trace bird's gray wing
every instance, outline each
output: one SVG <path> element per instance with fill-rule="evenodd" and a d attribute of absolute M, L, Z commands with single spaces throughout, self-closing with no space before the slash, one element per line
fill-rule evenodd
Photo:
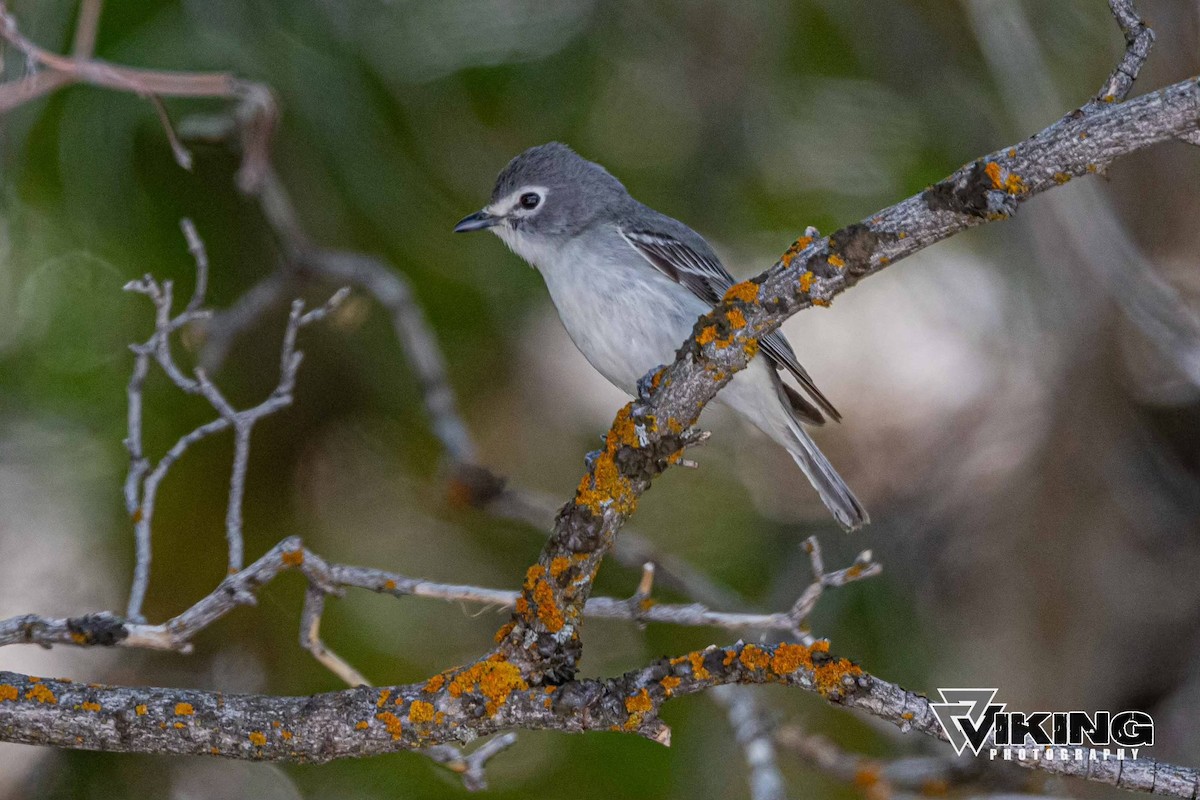
<path fill-rule="evenodd" d="M 710 252 L 704 252 L 669 234 L 622 227 L 619 232 L 631 246 L 660 272 L 691 291 L 699 298 L 711 306 L 717 305 L 735 281 L 716 256 Z M 777 369 L 786 368 L 811 397 L 820 410 L 796 393 L 784 387 L 793 409 L 814 425 L 824 423 L 821 410 L 837 422 L 842 416 L 815 385 L 811 377 L 798 361 L 789 343 L 779 331 L 774 331 L 760 340 L 761 350 Z"/>

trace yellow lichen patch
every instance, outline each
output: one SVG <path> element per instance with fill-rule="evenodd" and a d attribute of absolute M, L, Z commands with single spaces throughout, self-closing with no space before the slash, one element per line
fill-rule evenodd
<path fill-rule="evenodd" d="M 680 685 L 681 681 L 678 677 L 672 675 L 663 678 L 660 683 L 669 697 L 676 688 Z"/>
<path fill-rule="evenodd" d="M 73 632 L 69 634 L 72 642 L 78 645 L 85 645 L 87 642 L 87 637 L 83 633 L 77 632 Z"/>
<path fill-rule="evenodd" d="M 642 688 L 638 693 L 626 698 L 624 702 L 629 716 L 625 724 L 626 730 L 634 730 L 640 725 L 645 715 L 653 709 L 653 702 L 646 689 Z"/>
<path fill-rule="evenodd" d="M 809 648 L 800 645 L 789 643 L 782 643 L 776 647 L 775 651 L 770 660 L 771 671 L 778 675 L 783 676 L 790 674 L 803 667 L 812 668 L 811 652 Z"/>
<path fill-rule="evenodd" d="M 86 711 L 95 713 L 99 712 L 103 709 L 99 703 L 88 701 L 86 701 L 80 704 L 80 709 Z"/>
<path fill-rule="evenodd" d="M 560 577 L 570 566 L 570 560 L 563 556 L 556 556 L 551 561 L 549 573 L 552 577 L 556 579 Z"/>
<path fill-rule="evenodd" d="M 16 701 L 19 695 L 19 691 L 16 686 L 8 684 L 0 684 L 0 702 L 9 701 Z"/>
<path fill-rule="evenodd" d="M 524 618 L 528 618 L 529 614 L 529 604 L 525 597 L 522 596 L 517 599 L 515 603 L 515 610 L 520 617 Z"/>
<path fill-rule="evenodd" d="M 625 699 L 625 706 L 628 712 L 633 713 L 645 713 L 653 708 L 653 703 L 646 688 L 642 688 L 638 693 Z"/>
<path fill-rule="evenodd" d="M 703 680 L 708 679 L 711 675 L 704 665 L 704 654 L 698 651 L 694 651 L 685 656 L 690 664 L 693 677 L 699 680 Z"/>
<path fill-rule="evenodd" d="M 723 661 L 723 665 L 727 667 L 731 665 L 738 655 L 738 652 L 734 649 L 730 649 L 725 652 L 725 656 Z"/>
<path fill-rule="evenodd" d="M 293 737 L 292 732 L 286 730 L 282 730 L 280 734 L 284 741 L 290 741 Z"/>
<path fill-rule="evenodd" d="M 365 720 L 361 720 L 355 724 L 355 730 L 365 730 L 369 727 L 369 723 Z"/>
<path fill-rule="evenodd" d="M 248 734 L 248 740 L 256 747 L 262 747 L 266 745 L 267 741 L 266 735 L 260 731 L 254 731 Z"/>
<path fill-rule="evenodd" d="M 743 349 L 747 359 L 752 359 L 758 352 L 760 345 L 759 341 L 756 339 L 751 339 L 744 344 Z"/>
<path fill-rule="evenodd" d="M 435 714 L 434 725 L 442 725 L 445 719 L 445 712 L 439 711 Z"/>
<path fill-rule="evenodd" d="M 527 682 L 522 678 L 518 667 L 501 658 L 494 660 L 490 660 L 477 663 L 463 670 L 453 677 L 449 684 L 448 691 L 452 697 L 459 697 L 466 693 L 478 690 L 486 699 L 486 710 L 489 716 L 495 714 L 514 690 L 525 690 L 529 688 Z"/>
<path fill-rule="evenodd" d="M 393 740 L 397 740 L 401 738 L 402 732 L 402 724 L 400 719 L 394 714 L 390 712 L 383 712 L 375 715 L 376 719 L 384 723 Z"/>
<path fill-rule="evenodd" d="M 209 754 L 215 756 L 220 755 L 220 749 L 214 746 L 209 748 Z"/>
<path fill-rule="evenodd" d="M 39 683 L 31 687 L 25 694 L 25 699 L 30 700 L 34 700 L 39 703 L 52 704 L 57 704 L 57 699 L 50 689 Z"/>
<path fill-rule="evenodd" d="M 827 696 L 832 691 L 841 689 L 845 678 L 850 677 L 858 677 L 864 674 L 862 669 L 845 658 L 831 659 L 813 668 L 813 678 L 814 686 L 820 695 Z M 823 640 L 814 643 L 811 648 L 812 653 L 829 653 L 829 642 Z"/>
<path fill-rule="evenodd" d="M 985 172 L 990 179 L 994 188 L 999 189 L 1003 187 L 1003 183 L 1001 175 L 1001 169 L 998 163 L 990 162 L 985 165 Z"/>
<path fill-rule="evenodd" d="M 813 238 L 809 236 L 805 236 L 796 240 L 783 255 L 780 260 L 785 266 L 790 266 L 791 262 L 805 249 L 812 244 Z"/>
<path fill-rule="evenodd" d="M 183 729 L 186 727 L 185 723 L 177 721 L 173 723 L 173 727 L 176 729 Z"/>
<path fill-rule="evenodd" d="M 1056 184 L 1062 185 L 1070 181 L 1073 177 L 1068 173 L 1059 171 L 1054 173 L 1053 178 Z"/>
<path fill-rule="evenodd" d="M 194 707 L 189 703 L 184 702 L 176 704 L 174 708 L 174 714 L 181 716 L 190 716 L 194 714 Z"/>
<path fill-rule="evenodd" d="M 142 704 L 138 704 L 135 708 L 135 714 L 138 716 L 143 716 L 147 714 L 148 710 L 146 705 Z"/>
<path fill-rule="evenodd" d="M 621 474 L 616 464 L 616 455 L 622 446 L 638 447 L 636 426 L 632 418 L 630 403 L 619 411 L 612 427 L 606 437 L 606 445 L 595 463 L 592 474 L 585 476 L 578 485 L 575 502 L 598 515 L 610 504 L 618 513 L 629 514 L 635 510 L 637 498 L 631 482 Z"/>
<path fill-rule="evenodd" d="M 891 263 L 891 259 L 885 256 L 880 256 L 878 262 L 881 266 L 885 266 Z"/>
<path fill-rule="evenodd" d="M 502 642 L 512 631 L 515 627 L 515 622 L 509 621 L 504 624 L 496 633 L 494 636 L 494 640 L 498 643 Z M 523 599 L 521 597 L 518 602 Z M 427 688 L 426 691 L 430 691 Z"/>
<path fill-rule="evenodd" d="M 383 689 L 380 694 L 377 700 L 376 704 L 377 708 L 381 708 L 384 706 L 391 695 L 391 689 Z"/>
<path fill-rule="evenodd" d="M 762 649 L 752 644 L 744 646 L 739 656 L 739 660 L 745 668 L 756 670 L 765 669 L 771 662 L 771 655 Z"/>
<path fill-rule="evenodd" d="M 555 602 L 553 591 L 547 582 L 543 579 L 538 581 L 534 589 L 534 595 L 538 608 L 538 618 L 548 631 L 555 633 L 559 632 L 565 625 L 565 618 Z"/>
<path fill-rule="evenodd" d="M 814 273 L 810 271 L 807 271 L 801 275 L 799 281 L 799 287 L 801 291 L 805 293 L 809 292 L 815 277 Z"/>
<path fill-rule="evenodd" d="M 705 346 L 714 341 L 718 338 L 716 326 L 710 325 L 702 329 L 696 340 L 699 345 Z"/>
<path fill-rule="evenodd" d="M 745 327 L 747 322 L 743 313 L 740 309 L 736 308 L 728 310 L 726 317 L 730 325 L 734 329 L 740 329 Z"/>
<path fill-rule="evenodd" d="M 383 585 L 383 589 L 389 592 L 393 591 L 398 587 L 395 581 L 391 579 L 387 579 Z"/>
<path fill-rule="evenodd" d="M 901 714 L 901 718 L 906 721 L 911 721 L 915 716 L 913 712 L 905 712 Z"/>
<path fill-rule="evenodd" d="M 827 258 L 828 263 L 838 269 L 843 269 L 845 266 L 845 262 L 843 258 L 836 254 L 832 254 Z"/>
<path fill-rule="evenodd" d="M 903 239 L 907 238 L 908 234 L 908 233 L 904 231 L 900 231 L 897 235 L 898 240 L 899 239 Z"/>
<path fill-rule="evenodd" d="M 411 703 L 409 708 L 408 715 L 409 720 L 414 723 L 424 723 L 433 721 L 435 714 L 435 710 L 433 705 L 427 702 L 416 700 Z"/>
<path fill-rule="evenodd" d="M 301 549 L 290 551 L 284 551 L 281 556 L 282 563 L 290 567 L 298 567 L 304 563 L 304 551 Z"/>
<path fill-rule="evenodd" d="M 727 302 L 733 301 L 752 302 L 756 301 L 758 297 L 760 289 L 759 285 L 751 281 L 744 281 L 731 287 L 725 294 L 723 299 Z"/>
<path fill-rule="evenodd" d="M 1008 157 L 1011 158 L 1015 158 L 1016 154 L 1016 149 L 1014 148 L 1010 148 L 1007 152 Z"/>
<path fill-rule="evenodd" d="M 831 305 L 831 301 L 826 298 L 812 298 L 811 301 L 814 306 L 824 307 L 828 307 Z"/>
<path fill-rule="evenodd" d="M 429 679 L 423 688 L 423 691 L 427 693 L 435 693 L 441 690 L 447 678 L 442 674 L 438 674 Z"/>

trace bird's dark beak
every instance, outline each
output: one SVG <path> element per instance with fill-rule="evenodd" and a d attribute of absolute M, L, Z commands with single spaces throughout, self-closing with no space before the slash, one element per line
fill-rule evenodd
<path fill-rule="evenodd" d="M 470 232 L 487 229 L 496 225 L 502 221 L 502 217 L 492 215 L 485 210 L 481 210 L 466 217 L 459 221 L 452 230 L 456 233 Z"/>

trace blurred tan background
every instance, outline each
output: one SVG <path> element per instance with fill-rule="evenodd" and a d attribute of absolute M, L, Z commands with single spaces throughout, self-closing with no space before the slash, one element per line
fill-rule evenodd
<path fill-rule="evenodd" d="M 317 242 L 380 255 L 409 278 L 439 338 L 482 463 L 519 485 L 566 500 L 622 398 L 584 363 L 562 330 L 537 276 L 492 237 L 454 237 L 453 222 L 483 204 L 497 170 L 524 147 L 557 138 L 609 167 L 638 198 L 703 232 L 739 278 L 764 270 L 809 223 L 827 232 L 922 189 L 965 161 L 1028 135 L 1088 99 L 1115 65 L 1123 41 L 1101 0 L 693 2 L 559 0 L 113 2 L 102 16 L 97 55 L 116 62 L 160 68 L 230 70 L 272 86 L 283 108 L 273 159 Z M 875 524 L 851 537 L 839 533 L 786 455 L 712 410 L 713 443 L 694 453 L 701 469 L 668 473 L 642 503 L 635 524 L 649 539 L 771 610 L 788 608 L 810 577 L 798 542 L 817 533 L 832 567 L 871 547 L 886 573 L 824 597 L 813 628 L 872 672 L 927 694 L 946 686 L 1000 686 L 1001 700 L 1024 710 L 1146 709 L 1158 723 L 1154 757 L 1196 765 L 1200 731 L 1200 342 L 1192 336 L 1200 303 L 1200 150 L 1174 143 L 1029 202 L 1016 217 L 927 250 L 784 326 L 803 361 L 846 420 L 816 433 L 820 444 L 867 505 Z M 0 120 L 0 617 L 123 609 L 132 565 L 132 531 L 123 510 L 126 344 L 149 335 L 150 305 L 119 288 L 146 271 L 191 288 L 192 268 L 177 222 L 190 215 L 210 248 L 213 302 L 224 307 L 272 269 L 280 254 L 258 207 L 233 188 L 237 157 L 221 146 L 197 147 L 193 172 L 177 167 L 151 106 L 134 97 L 81 86 L 21 108 Z M 363 296 L 332 325 L 306 330 L 296 406 L 256 429 L 246 507 L 248 557 L 295 533 L 326 558 L 445 581 L 513 588 L 541 546 L 542 532 L 452 505 L 416 384 L 385 316 Z M 455 779 L 412 754 L 308 768 L 56 752 L 0 745 L 0 798 L 423 798 L 461 795 Z M 626 736 L 526 733 L 488 768 L 495 797 L 746 797 L 744 766 L 721 709 L 699 696 L 670 704 L 671 750 Z M 288 576 L 198 638 L 194 655 L 5 647 L 0 668 L 88 680 L 293 694 L 340 688 L 295 642 L 303 582 Z M 376 682 L 413 682 L 484 651 L 502 613 L 354 593 L 330 604 L 322 629 L 327 642 Z M 231 444 L 223 437 L 193 449 L 164 483 L 154 533 L 155 560 L 146 615 L 161 621 L 208 593 L 224 573 L 223 521 Z M 586 627 L 584 673 L 604 676 L 732 636 L 726 632 L 591 621 Z M 763 689 L 772 713 L 874 756 L 946 751 L 793 692 Z M 1134 91 L 1146 91 L 1200 71 L 1200 3 L 1141 0 L 1159 43 Z M 282 312 L 240 339 L 216 379 L 236 399 L 252 402 L 273 387 Z M 212 413 L 156 377 L 148 389 L 148 447 L 157 452 Z M 23 0 L 10 5 L 26 36 L 55 51 L 69 48 L 75 3 Z M 855 796 L 785 753 L 781 762 L 795 796 Z M 638 574 L 609 563 L 597 590 L 627 597 Z M 223 108 L 217 101 L 167 101 L 172 117 Z M 19 78 L 26 65 L 9 50 L 4 77 Z"/>

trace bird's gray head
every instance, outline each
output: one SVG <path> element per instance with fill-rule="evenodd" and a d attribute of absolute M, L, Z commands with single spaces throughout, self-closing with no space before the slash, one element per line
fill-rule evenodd
<path fill-rule="evenodd" d="M 564 144 L 553 142 L 528 149 L 513 159 L 498 176 L 489 204 L 480 211 L 461 220 L 454 228 L 457 233 L 490 228 L 520 253 L 519 242 L 576 236 L 607 213 L 613 213 L 630 198 L 625 187 L 603 167 L 580 156 Z"/>

